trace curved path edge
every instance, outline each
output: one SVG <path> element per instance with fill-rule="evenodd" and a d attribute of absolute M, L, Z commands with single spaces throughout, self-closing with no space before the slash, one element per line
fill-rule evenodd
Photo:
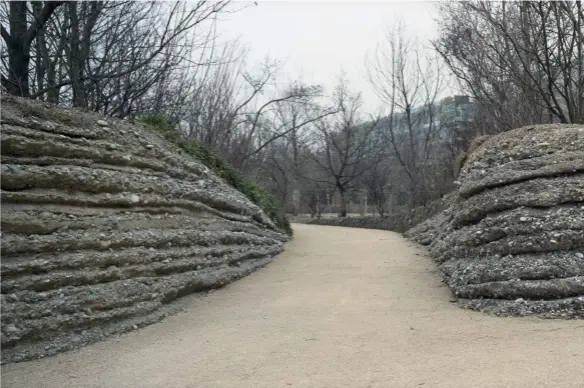
<path fill-rule="evenodd" d="M 582 363 L 584 356 L 584 321 L 543 320 L 535 318 L 501 318 L 459 308 L 449 302 L 450 292 L 439 280 L 434 264 L 426 257 L 424 250 L 395 233 L 384 231 L 315 226 L 296 224 L 294 240 L 286 245 L 286 251 L 266 267 L 191 304 L 182 312 L 154 325 L 71 352 L 40 360 L 2 366 L 2 386 L 6 388 L 75 388 L 120 387 L 161 388 L 300 387 L 313 388 L 462 387 L 545 387 L 580 388 L 584 386 Z"/>

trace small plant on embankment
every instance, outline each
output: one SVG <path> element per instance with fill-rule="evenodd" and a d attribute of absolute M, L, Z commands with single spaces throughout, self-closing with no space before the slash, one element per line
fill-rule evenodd
<path fill-rule="evenodd" d="M 245 179 L 242 174 L 232 167 L 218 155 L 201 144 L 197 141 L 185 139 L 175 128 L 171 122 L 165 118 L 157 115 L 150 114 L 141 116 L 136 120 L 144 124 L 148 128 L 160 134 L 168 141 L 180 147 L 183 151 L 201 162 L 230 185 L 245 195 L 251 201 L 263 210 L 266 215 L 281 229 L 285 231 L 287 234 L 292 235 L 292 230 L 283 208 L 271 193 L 256 184 Z"/>

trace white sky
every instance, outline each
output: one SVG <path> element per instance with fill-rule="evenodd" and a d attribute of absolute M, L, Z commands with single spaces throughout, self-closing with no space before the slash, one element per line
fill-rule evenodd
<path fill-rule="evenodd" d="M 244 45 L 250 49 L 250 63 L 260 62 L 266 55 L 286 62 L 282 73 L 289 81 L 300 78 L 306 83 L 321 84 L 329 91 L 333 88 L 340 74 L 344 71 L 352 89 L 362 92 L 366 111 L 374 111 L 379 105 L 379 101 L 367 80 L 364 62 L 368 52 L 372 52 L 384 36 L 385 29 L 391 26 L 396 20 L 401 19 L 408 29 L 408 34 L 425 42 L 436 36 L 437 28 L 434 19 L 436 15 L 436 2 L 393 1 L 294 1 L 258 1 L 258 6 L 252 5 L 238 12 L 223 17 L 218 26 L 218 31 L 222 39 L 239 38 Z M 241 7 L 250 4 L 249 2 L 237 2 L 236 6 Z"/>

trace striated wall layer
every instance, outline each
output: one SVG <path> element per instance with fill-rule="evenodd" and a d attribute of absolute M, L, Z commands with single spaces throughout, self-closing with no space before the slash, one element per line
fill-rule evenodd
<path fill-rule="evenodd" d="M 584 318 L 584 125 L 540 125 L 520 128 L 490 138 L 469 156 L 459 179 L 458 197 L 453 205 L 437 216 L 408 231 L 407 235 L 422 244 L 429 245 L 431 254 L 439 263 L 447 281 L 461 306 L 502 315 L 534 315 L 552 318 Z"/>
<path fill-rule="evenodd" d="M 2 315 L 2 354 L 4 363 L 40 357 L 84 344 L 158 320 L 166 314 L 163 306 L 183 295 L 220 287 L 266 264 L 281 251 L 287 238 L 257 206 L 216 176 L 202 164 L 144 128 L 90 113 L 59 109 L 47 104 L 3 96 L 1 113 L 2 201 L 1 293 Z"/>

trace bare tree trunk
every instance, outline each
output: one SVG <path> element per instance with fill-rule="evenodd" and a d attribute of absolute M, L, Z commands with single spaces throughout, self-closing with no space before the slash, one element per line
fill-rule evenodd
<path fill-rule="evenodd" d="M 298 216 L 300 208 L 300 192 L 298 189 L 294 189 L 293 192 L 292 196 L 293 206 L 293 214 L 294 216 Z"/>
<path fill-rule="evenodd" d="M 30 27 L 27 22 L 27 2 L 23 1 L 11 1 L 9 8 L 9 20 L 10 34 L 2 24 L 1 28 L 1 34 L 7 46 L 8 50 L 9 63 L 7 72 L 9 77 L 2 77 L 2 83 L 10 94 L 26 97 L 30 97 L 29 71 L 31 42 L 36 38 L 38 33 L 42 29 L 56 9 L 64 2 L 60 1 L 51 1 L 45 2 L 35 18 L 31 22 Z"/>
<path fill-rule="evenodd" d="M 27 31 L 27 3 L 23 1 L 14 1 L 10 3 L 10 39 L 6 42 L 8 47 L 9 65 L 8 80 L 4 84 L 9 94 L 28 97 L 30 93 L 29 84 L 30 45 L 26 40 L 25 36 Z"/>
<path fill-rule="evenodd" d="M 86 95 L 83 78 L 83 58 L 81 58 L 80 41 L 80 22 L 77 8 L 78 2 L 69 2 L 67 5 L 71 26 L 71 30 L 69 52 L 69 67 L 70 71 L 69 75 L 73 92 L 73 105 L 77 107 L 87 107 Z"/>
<path fill-rule="evenodd" d="M 368 212 L 368 199 L 367 194 L 366 192 L 362 192 L 361 195 L 361 215 L 363 216 L 367 216 Z"/>
<path fill-rule="evenodd" d="M 48 50 L 46 44 L 45 35 L 45 31 L 44 27 L 39 30 L 36 39 L 36 56 L 35 60 L 36 72 L 36 89 L 43 89 L 45 82 L 45 74 L 48 67 L 49 58 L 48 57 Z M 39 18 L 42 11 L 42 4 L 39 2 L 32 2 L 33 12 L 35 18 Z"/>
<path fill-rule="evenodd" d="M 346 190 L 343 186 L 339 185 L 336 187 L 338 188 L 340 203 L 340 207 L 338 215 L 340 217 L 347 217 L 347 205 Z"/>
<path fill-rule="evenodd" d="M 62 65 L 66 41 L 66 36 L 63 30 L 60 36 L 59 35 L 57 49 L 54 55 L 54 58 L 48 60 L 47 78 L 47 101 L 54 104 L 58 104 L 60 95 L 60 87 L 56 86 L 63 80 L 56 78 L 62 76 Z M 64 15 L 64 24 L 66 25 L 69 19 L 66 13 Z M 45 55 L 49 56 L 48 50 Z"/>

